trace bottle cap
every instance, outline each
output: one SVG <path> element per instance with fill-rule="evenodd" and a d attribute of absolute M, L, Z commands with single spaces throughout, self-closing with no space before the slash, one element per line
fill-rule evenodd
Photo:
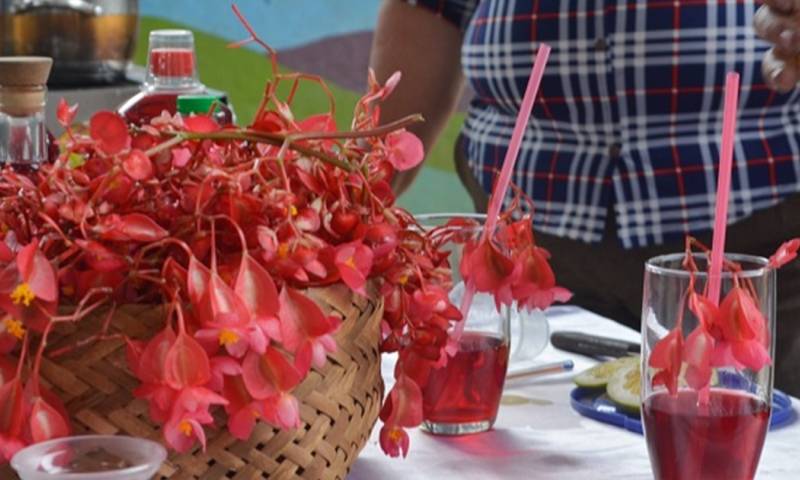
<path fill-rule="evenodd" d="M 52 58 L 48 57 L 28 56 L 10 56 L 8 57 L 0 57 L 0 86 L 4 87 L 17 86 L 44 86 L 47 82 L 53 62 Z"/>
<path fill-rule="evenodd" d="M 177 99 L 177 111 L 185 115 L 194 113 L 197 114 L 205 114 L 210 112 L 212 107 L 215 103 L 218 105 L 222 105 L 223 101 L 221 96 L 213 95 L 180 95 Z"/>
<path fill-rule="evenodd" d="M 46 93 L 46 85 L 53 62 L 50 57 L 37 57 L 14 56 L 10 57 L 0 57 L 0 111 L 10 115 L 22 117 L 32 115 L 43 110 Z"/>
<path fill-rule="evenodd" d="M 147 70 L 145 85 L 151 87 L 155 86 L 174 89 L 191 87 L 200 85 L 197 76 L 194 40 L 192 32 L 187 30 L 152 30 L 149 36 L 149 46 Z"/>

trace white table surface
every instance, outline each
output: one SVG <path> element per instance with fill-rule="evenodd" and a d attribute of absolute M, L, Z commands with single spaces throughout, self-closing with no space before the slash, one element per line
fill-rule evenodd
<path fill-rule="evenodd" d="M 354 465 L 349 478 L 353 480 L 428 479 L 443 480 L 452 479 L 475 480 L 502 479 L 648 479 L 652 477 L 645 441 L 640 435 L 581 416 L 572 409 L 569 402 L 572 375 L 597 363 L 593 359 L 548 347 L 535 361 L 541 363 L 571 358 L 575 364 L 573 372 L 506 382 L 504 396 L 513 396 L 514 403 L 501 405 L 494 431 L 463 437 L 436 437 L 417 430 L 409 431 L 411 442 L 408 458 L 391 459 L 383 454 L 378 443 L 379 425 L 374 429 L 372 437 Z M 796 420 L 791 424 L 768 433 L 757 476 L 758 479 L 800 479 L 800 423 Z M 557 307 L 548 312 L 551 331 L 572 330 L 636 341 L 640 340 L 639 333 L 597 315 L 572 307 Z M 384 360 L 383 368 L 384 378 L 391 383 L 392 360 Z M 793 407 L 797 410 L 800 401 L 793 399 Z"/>

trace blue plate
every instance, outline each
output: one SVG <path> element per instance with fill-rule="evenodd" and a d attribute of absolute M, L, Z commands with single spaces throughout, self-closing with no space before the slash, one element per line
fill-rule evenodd
<path fill-rule="evenodd" d="M 629 412 L 619 407 L 610 400 L 603 389 L 591 389 L 576 387 L 570 393 L 572 408 L 582 415 L 602 422 L 620 427 L 639 434 L 643 433 L 642 423 L 639 414 Z M 791 398 L 783 392 L 773 390 L 773 405 L 770 423 L 770 430 L 789 423 L 795 419 Z"/>

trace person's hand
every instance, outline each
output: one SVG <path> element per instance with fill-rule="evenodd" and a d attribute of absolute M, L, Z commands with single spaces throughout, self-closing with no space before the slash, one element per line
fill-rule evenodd
<path fill-rule="evenodd" d="M 767 85 L 781 92 L 786 92 L 794 88 L 800 81 L 800 20 L 800 0 L 764 0 L 764 3 L 755 14 L 754 25 L 756 32 L 760 37 L 774 45 L 766 54 L 762 63 L 762 74 Z"/>

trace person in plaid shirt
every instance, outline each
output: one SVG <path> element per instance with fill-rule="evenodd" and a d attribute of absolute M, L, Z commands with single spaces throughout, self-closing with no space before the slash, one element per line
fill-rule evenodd
<path fill-rule="evenodd" d="M 800 90 L 790 88 L 800 79 L 795 52 L 786 46 L 800 48 L 793 12 L 795 0 L 769 0 L 759 13 L 755 1 L 678 0 L 386 0 L 376 28 L 371 63 L 381 81 L 399 69 L 404 79 L 382 110 L 385 121 L 420 111 L 428 121 L 413 128 L 429 151 L 456 105 L 465 80 L 474 91 L 455 151 L 456 169 L 479 210 L 485 209 L 487 195 L 500 168 L 539 42 L 548 42 L 553 48 L 512 179 L 535 201 L 534 227 L 538 243 L 552 252 L 552 265 L 560 283 L 574 292 L 574 303 L 636 328 L 640 322 L 643 264 L 652 255 L 683 250 L 685 235 L 691 234 L 710 245 L 714 208 L 725 74 L 733 69 L 741 74 L 740 106 L 732 183 L 727 250 L 769 256 L 782 241 L 800 235 Z M 778 387 L 800 396 L 800 262 L 794 262 L 779 273 L 776 379 Z M 416 172 L 398 175 L 395 186 L 399 194 L 409 186 Z M 762 63 L 771 45 L 757 37 L 754 19 L 761 35 L 777 44 Z"/>

